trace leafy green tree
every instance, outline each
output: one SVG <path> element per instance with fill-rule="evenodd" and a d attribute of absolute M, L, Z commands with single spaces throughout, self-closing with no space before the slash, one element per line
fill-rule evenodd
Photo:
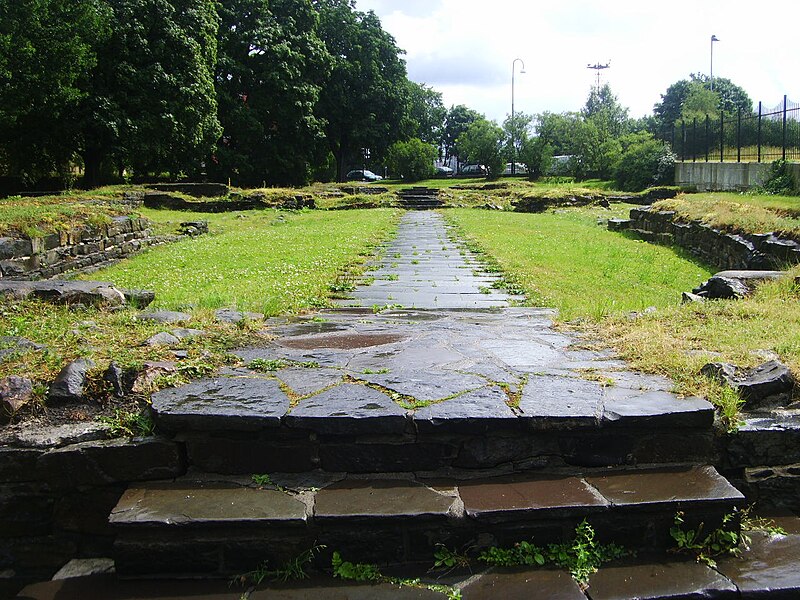
<path fill-rule="evenodd" d="M 509 114 L 503 122 L 503 128 L 505 136 L 505 157 L 507 161 L 518 161 L 523 146 L 525 142 L 529 137 L 531 132 L 533 120 L 533 116 L 520 112 L 515 112 L 513 119 Z"/>
<path fill-rule="evenodd" d="M 715 92 L 705 87 L 698 82 L 692 82 L 684 99 L 681 114 L 681 119 L 691 121 L 696 118 L 700 121 L 705 119 L 707 114 L 714 119 L 719 115 L 721 101 L 719 95 Z"/>
<path fill-rule="evenodd" d="M 618 98 L 612 93 L 610 85 L 606 84 L 600 87 L 593 87 L 582 111 L 583 118 L 594 123 L 602 140 L 606 141 L 621 136 L 629 130 L 629 111 L 619 103 Z"/>
<path fill-rule="evenodd" d="M 361 149 L 370 149 L 372 157 L 381 158 L 390 145 L 403 137 L 401 130 L 405 119 L 408 102 L 408 88 L 405 63 L 393 37 L 382 29 L 380 21 L 372 11 L 365 13 L 357 11 L 353 0 L 312 0 L 320 16 L 319 34 L 332 58 L 332 70 L 321 91 L 316 115 L 326 122 L 325 132 L 330 149 L 336 160 L 338 179 L 343 179 L 348 162 L 360 155 Z"/>
<path fill-rule="evenodd" d="M 700 74 L 692 74 L 689 79 L 679 80 L 668 87 L 665 93 L 661 95 L 661 101 L 654 105 L 654 113 L 659 131 L 667 130 L 683 117 L 686 100 L 697 86 L 710 90 L 710 81 L 707 76 Z M 743 114 L 749 114 L 752 110 L 753 104 L 747 93 L 743 89 L 726 78 L 714 78 L 714 93 L 718 95 L 718 105 L 716 111 L 723 110 L 730 114 L 734 114 L 741 109 Z"/>
<path fill-rule="evenodd" d="M 519 154 L 519 161 L 526 166 L 528 173 L 529 179 L 536 179 L 548 172 L 552 163 L 553 152 L 551 146 L 545 142 L 543 138 L 537 136 L 535 137 L 526 137 L 522 144 Z"/>
<path fill-rule="evenodd" d="M 87 96 L 86 84 L 87 76 L 97 64 L 97 46 L 107 39 L 109 34 L 110 11 L 102 0 L 0 0 L 0 144 L 9 173 L 30 181 L 54 172 L 66 172 L 76 150 L 71 115 Z"/>
<path fill-rule="evenodd" d="M 463 105 L 452 106 L 448 111 L 445 122 L 443 138 L 443 142 L 445 153 L 445 158 L 448 159 L 454 156 L 459 157 L 459 152 L 457 146 L 457 142 L 460 136 L 465 133 L 471 124 L 480 119 L 485 118 L 481 114 Z"/>
<path fill-rule="evenodd" d="M 420 139 L 424 142 L 438 147 L 442 144 L 442 140 L 447 112 L 443 104 L 441 93 L 425 85 L 410 81 L 408 81 L 408 97 L 409 103 L 408 112 L 410 135 Z"/>
<path fill-rule="evenodd" d="M 467 160 L 479 164 L 485 165 L 489 178 L 498 178 L 502 173 L 505 166 L 503 151 L 504 132 L 496 123 L 485 119 L 478 119 L 472 123 L 464 133 L 458 138 L 457 143 L 459 150 Z"/>
<path fill-rule="evenodd" d="M 215 81 L 220 120 L 224 130 L 208 166 L 208 172 L 223 180 L 230 179 L 241 185 L 280 184 L 302 184 L 307 182 L 314 164 L 323 162 L 323 124 L 314 113 L 321 88 L 329 69 L 331 58 L 317 34 L 318 16 L 308 0 L 222 0 L 219 11 L 221 19 L 218 38 L 218 57 Z"/>
<path fill-rule="evenodd" d="M 417 138 L 403 142 L 396 142 L 389 149 L 387 157 L 387 165 L 394 176 L 399 176 L 408 181 L 418 181 L 432 177 L 435 173 L 434 162 L 438 153 L 436 147 Z"/>

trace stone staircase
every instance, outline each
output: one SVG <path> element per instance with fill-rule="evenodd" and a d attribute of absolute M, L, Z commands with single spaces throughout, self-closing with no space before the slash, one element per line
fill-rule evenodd
<path fill-rule="evenodd" d="M 333 312 L 311 319 L 290 320 L 272 330 L 276 337 L 264 347 L 237 352 L 250 368 L 229 369 L 219 377 L 159 392 L 152 400 L 158 430 L 183 445 L 189 469 L 179 479 L 132 484 L 109 516 L 116 530 L 115 561 L 121 577 L 220 577 L 250 571 L 264 561 L 278 565 L 317 545 L 324 545 L 318 566 L 329 565 L 331 552 L 338 551 L 348 560 L 393 565 L 431 564 L 438 543 L 453 548 L 504 546 L 533 538 L 538 545 L 567 540 L 585 517 L 603 541 L 613 541 L 644 553 L 666 549 L 675 512 L 684 511 L 689 526 L 715 527 L 744 497 L 709 465 L 713 446 L 711 405 L 699 399 L 680 399 L 663 390 L 664 381 L 625 371 L 610 372 L 614 384 L 574 376 L 570 368 L 611 369 L 615 361 L 583 351 L 554 350 L 563 345 L 542 310 L 514 309 L 499 311 L 391 311 L 375 315 L 365 309 Z M 537 335 L 547 338 L 546 347 L 535 349 Z M 256 365 L 269 365 L 273 372 L 258 372 Z"/>
<path fill-rule="evenodd" d="M 400 206 L 408 210 L 431 210 L 443 207 L 444 204 L 439 197 L 439 190 L 423 187 L 404 188 L 398 192 Z"/>

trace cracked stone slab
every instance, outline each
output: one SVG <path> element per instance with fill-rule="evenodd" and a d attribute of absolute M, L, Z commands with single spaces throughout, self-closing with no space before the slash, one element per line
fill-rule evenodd
<path fill-rule="evenodd" d="M 359 374 L 357 378 L 415 399 L 421 402 L 427 402 L 439 400 L 458 394 L 485 387 L 485 380 L 477 376 L 460 374 L 434 369 L 411 369 L 391 371 L 389 373 Z"/>
<path fill-rule="evenodd" d="M 289 409 L 290 400 L 280 388 L 278 381 L 269 379 L 220 378 L 199 380 L 183 386 L 157 391 L 152 397 L 152 405 L 156 423 L 168 430 L 229 430 L 250 431 L 280 426 L 281 419 Z"/>
<path fill-rule="evenodd" d="M 419 483 L 406 480 L 390 480 L 347 480 L 333 484 L 319 491 L 316 496 L 314 514 L 315 520 L 332 521 L 339 519 L 364 518 L 400 518 L 404 519 L 446 517 L 454 502 L 454 498 L 439 493 Z"/>
<path fill-rule="evenodd" d="M 496 522 L 507 520 L 529 518 L 549 518 L 559 516 L 582 515 L 587 513 L 606 509 L 610 503 L 582 479 L 577 477 L 549 478 L 540 478 L 520 476 L 471 481 L 459 484 L 459 493 L 468 516 L 481 521 Z"/>
<path fill-rule="evenodd" d="M 316 368 L 284 368 L 276 372 L 276 376 L 294 392 L 301 396 L 305 396 L 317 393 L 325 389 L 338 384 L 342 382 L 342 372 L 336 369 Z"/>
<path fill-rule="evenodd" d="M 186 483 L 155 483 L 144 486 L 128 488 L 109 517 L 110 524 L 118 526 L 189 525 L 205 525 L 230 523 L 249 524 L 267 524 L 302 525 L 306 522 L 305 504 L 285 493 L 274 490 L 259 489 L 220 482 L 206 484 L 198 482 L 194 484 Z"/>
<path fill-rule="evenodd" d="M 413 419 L 420 432 L 445 431 L 471 432 L 476 433 L 486 432 L 489 428 L 515 426 L 519 424 L 519 420 L 507 404 L 508 396 L 497 386 L 487 386 L 447 400 L 424 407 L 415 411 Z"/>
<path fill-rule="evenodd" d="M 505 598 L 510 600 L 526 598 L 530 599 L 565 600 L 587 600 L 579 586 L 566 571 L 519 569 L 495 569 L 472 579 L 461 591 L 463 600 L 484 600 L 490 598 Z"/>
<path fill-rule="evenodd" d="M 363 385 L 349 384 L 342 384 L 310 398 L 302 400 L 284 419 L 287 426 L 312 430 L 320 433 L 344 435 L 375 433 L 373 434 L 401 434 L 406 429 L 406 412 L 386 394 Z"/>
<path fill-rule="evenodd" d="M 797 568 L 800 563 L 800 535 L 771 535 L 760 532 L 752 532 L 750 550 L 741 557 L 723 557 L 718 560 L 718 570 L 733 581 L 738 586 L 742 599 L 761 598 L 800 598 L 800 573 Z"/>
<path fill-rule="evenodd" d="M 601 476 L 591 476 L 586 478 L 587 482 L 593 486 L 614 506 L 623 506 L 660 507 L 692 502 L 725 503 L 744 500 L 744 496 L 711 466 L 702 466 L 678 470 L 660 470 L 640 471 L 633 473 L 619 472 Z"/>

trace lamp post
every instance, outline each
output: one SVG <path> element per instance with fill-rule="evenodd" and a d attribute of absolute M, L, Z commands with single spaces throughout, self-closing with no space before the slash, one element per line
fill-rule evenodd
<path fill-rule="evenodd" d="M 712 35 L 710 39 L 710 91 L 714 92 L 713 91 L 713 54 L 714 42 L 721 41 L 715 36 L 717 35 Z"/>
<path fill-rule="evenodd" d="M 516 57 L 512 63 L 512 78 L 511 82 L 512 86 L 511 103 L 511 119 L 510 123 L 511 141 L 511 175 L 515 175 L 516 169 L 515 171 L 516 151 L 514 134 L 515 122 L 514 124 L 515 108 L 515 85 L 516 63 L 519 62 L 521 66 L 520 74 L 525 74 L 525 65 L 523 60 Z"/>

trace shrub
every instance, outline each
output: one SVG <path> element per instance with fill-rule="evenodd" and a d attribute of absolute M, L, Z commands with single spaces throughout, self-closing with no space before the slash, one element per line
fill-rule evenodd
<path fill-rule="evenodd" d="M 616 183 L 619 189 L 626 191 L 640 191 L 654 185 L 671 185 L 674 180 L 674 166 L 676 158 L 667 145 L 650 137 L 645 139 L 638 140 L 627 147 L 622 154 L 615 175 Z"/>
<path fill-rule="evenodd" d="M 394 176 L 398 176 L 409 181 L 417 181 L 432 177 L 435 173 L 434 161 L 437 156 L 437 150 L 433 145 L 428 144 L 417 138 L 404 142 L 397 142 L 389 148 L 387 159 L 388 166 Z"/>
<path fill-rule="evenodd" d="M 758 190 L 759 192 L 772 195 L 797 195 L 794 178 L 788 169 L 786 160 L 778 159 L 771 164 L 770 171 L 764 183 Z"/>

